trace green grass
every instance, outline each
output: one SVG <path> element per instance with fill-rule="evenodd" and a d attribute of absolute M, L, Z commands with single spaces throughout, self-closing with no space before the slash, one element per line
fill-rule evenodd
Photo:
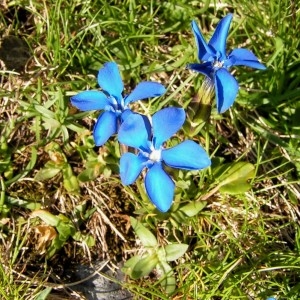
<path fill-rule="evenodd" d="M 265 299 L 271 295 L 279 299 L 300 299 L 300 229 L 299 225 L 300 173 L 300 79 L 299 75 L 300 59 L 300 8 L 288 0 L 276 1 L 229 1 L 221 3 L 210 1 L 119 1 L 98 0 L 94 1 L 35 1 L 19 0 L 0 4 L 0 33 L 3 38 L 0 54 L 4 66 L 0 72 L 0 179 L 1 183 L 0 214 L 0 295 L 6 299 L 36 299 L 47 283 L 61 280 L 63 264 L 84 263 L 100 257 L 113 261 L 125 260 L 140 250 L 141 246 L 129 225 L 129 215 L 138 218 L 157 238 L 161 246 L 170 243 L 184 243 L 190 245 L 185 255 L 171 264 L 176 277 L 176 290 L 169 296 L 161 287 L 156 271 L 138 280 L 127 279 L 123 286 L 132 291 L 137 299 Z M 178 184 L 174 206 L 170 213 L 156 215 L 145 194 L 141 182 L 126 188 L 121 184 L 118 172 L 119 149 L 113 138 L 101 149 L 94 147 L 91 133 L 97 114 L 77 112 L 69 103 L 70 96 L 86 89 L 98 89 L 95 75 L 105 62 L 115 60 L 120 68 L 127 94 L 142 80 L 160 81 L 168 88 L 164 97 L 140 102 L 134 107 L 142 113 L 150 114 L 167 105 L 179 105 L 186 108 L 200 89 L 204 78 L 185 69 L 187 63 L 196 61 L 196 49 L 189 22 L 195 18 L 207 40 L 219 20 L 229 12 L 235 13 L 228 40 L 228 50 L 239 47 L 245 47 L 254 52 L 267 67 L 267 71 L 257 71 L 243 67 L 235 68 L 235 75 L 240 84 L 239 96 L 230 110 L 221 116 L 216 113 L 214 100 L 212 113 L 208 123 L 200 128 L 194 139 L 204 146 L 213 158 L 212 168 L 198 173 L 171 171 Z M 254 176 L 250 177 L 251 189 L 244 193 L 232 195 L 221 190 L 219 169 L 238 161 L 252 163 Z M 204 200 L 206 204 L 194 217 L 182 217 L 179 203 L 187 204 Z M 63 241 L 50 257 L 49 252 L 54 236 L 38 233 L 37 228 L 43 228 L 57 234 Z M 51 219 L 36 217 L 41 208 L 62 219 L 60 226 Z M 175 144 L 184 138 L 184 131 L 170 142 Z M 5 38 L 13 44 L 7 49 L 3 47 Z M 28 52 L 30 57 L 23 71 L 22 68 Z M 62 291 L 57 289 L 62 297 L 69 297 Z M 8 67 L 15 63 L 15 70 Z"/>

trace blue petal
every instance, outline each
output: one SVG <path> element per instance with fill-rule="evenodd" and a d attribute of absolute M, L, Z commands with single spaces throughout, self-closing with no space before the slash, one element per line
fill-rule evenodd
<path fill-rule="evenodd" d="M 239 65 L 251 67 L 257 69 L 265 70 L 266 68 L 264 65 L 259 62 L 257 57 L 250 51 L 246 49 L 240 48 L 237 49 L 235 49 L 229 54 L 227 62 L 226 60 L 225 62 L 227 67 L 233 66 L 237 66 Z"/>
<path fill-rule="evenodd" d="M 196 63 L 190 64 L 187 65 L 187 68 L 200 73 L 210 78 L 212 78 L 213 71 L 212 64 L 211 62 L 207 62 L 200 64 Z"/>
<path fill-rule="evenodd" d="M 106 95 L 104 93 L 97 91 L 83 91 L 74 96 L 71 97 L 71 101 L 72 105 L 76 107 L 82 111 L 97 110 L 104 109 L 107 107 L 111 106 L 110 102 Z"/>
<path fill-rule="evenodd" d="M 145 185 L 147 193 L 152 203 L 162 212 L 167 212 L 171 206 L 173 200 L 174 194 L 175 185 L 171 178 L 165 172 L 162 168 L 161 164 L 155 163 L 149 170 L 146 175 L 145 181 Z"/>
<path fill-rule="evenodd" d="M 127 108 L 121 113 L 121 122 L 124 122 L 126 119 L 128 117 L 135 114 L 131 109 Z"/>
<path fill-rule="evenodd" d="M 210 48 L 207 44 L 196 22 L 193 20 L 191 24 L 192 25 L 192 29 L 194 34 L 198 50 L 198 59 L 201 60 L 209 60 L 207 59 L 211 56 L 214 56 L 215 53 L 212 52 Z"/>
<path fill-rule="evenodd" d="M 124 110 L 121 114 L 121 118 L 122 122 L 129 116 L 130 116 L 135 113 L 131 110 L 127 108 L 127 109 Z"/>
<path fill-rule="evenodd" d="M 165 88 L 162 84 L 155 82 L 140 82 L 136 87 L 125 99 L 125 105 L 127 105 L 132 102 L 143 99 L 148 98 L 160 96 L 165 93 L 166 89 Z"/>
<path fill-rule="evenodd" d="M 223 18 L 218 24 L 213 35 L 210 40 L 208 44 L 210 46 L 214 48 L 217 53 L 218 51 L 220 55 L 221 55 L 220 60 L 225 60 L 226 56 L 226 42 L 230 25 L 232 18 L 232 14 L 229 14 Z"/>
<path fill-rule="evenodd" d="M 167 107 L 155 113 L 152 117 L 153 138 L 153 142 L 155 149 L 159 149 L 161 145 L 179 130 L 182 126 L 185 120 L 186 115 L 184 109 L 180 108 L 172 107 Z"/>
<path fill-rule="evenodd" d="M 111 136 L 117 132 L 117 117 L 115 113 L 108 111 L 104 111 L 98 119 L 95 125 L 93 133 L 94 139 L 96 146 L 102 146 Z"/>
<path fill-rule="evenodd" d="M 137 114 L 129 114 L 125 119 L 121 125 L 118 134 L 118 138 L 119 142 L 131 147 L 132 147 L 145 150 L 145 152 L 148 147 L 148 142 L 149 138 L 148 133 L 148 128 L 146 127 L 150 127 L 150 124 L 148 119 L 144 119 L 141 115 Z"/>
<path fill-rule="evenodd" d="M 120 160 L 120 174 L 122 182 L 124 185 L 128 185 L 133 183 L 139 175 L 144 167 L 145 166 L 144 164 L 147 159 L 144 157 L 135 155 L 135 154 L 127 152 L 128 153 L 123 154 Z"/>
<path fill-rule="evenodd" d="M 113 96 L 120 102 L 122 98 L 122 92 L 124 88 L 122 80 L 117 64 L 114 62 L 108 62 L 104 64 L 103 68 L 100 69 L 98 75 L 98 83 L 102 89 L 110 95 Z"/>
<path fill-rule="evenodd" d="M 152 128 L 150 123 L 148 117 L 144 115 L 139 115 L 143 118 L 148 135 L 148 139 L 150 142 L 152 135 Z M 134 113 L 134 112 L 129 109 L 126 109 L 122 112 L 121 117 L 121 122 L 124 122 L 126 118 L 136 113 Z"/>
<path fill-rule="evenodd" d="M 224 68 L 219 68 L 215 73 L 215 86 L 216 90 L 217 106 L 218 112 L 221 113 L 225 112 L 233 103 L 237 95 L 239 87 L 238 83 L 234 77 Z"/>
<path fill-rule="evenodd" d="M 183 142 L 172 148 L 162 150 L 162 159 L 168 166 L 181 169 L 192 170 L 197 170 L 205 168 L 211 165 L 211 161 L 205 150 L 199 145 L 193 141 L 187 140 Z"/>

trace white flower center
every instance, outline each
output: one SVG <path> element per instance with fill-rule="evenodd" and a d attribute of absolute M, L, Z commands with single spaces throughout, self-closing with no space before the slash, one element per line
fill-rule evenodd
<path fill-rule="evenodd" d="M 222 68 L 224 64 L 224 61 L 217 61 L 217 60 L 213 62 L 213 67 L 216 68 Z"/>
<path fill-rule="evenodd" d="M 161 160 L 161 149 L 157 150 L 155 149 L 150 153 L 149 157 L 151 161 L 156 162 L 160 162 Z"/>

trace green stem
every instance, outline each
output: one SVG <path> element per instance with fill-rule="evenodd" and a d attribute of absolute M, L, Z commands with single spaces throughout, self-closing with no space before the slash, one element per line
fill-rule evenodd
<path fill-rule="evenodd" d="M 209 150 L 210 148 L 210 135 L 209 130 L 210 124 L 208 121 L 205 126 L 206 126 L 205 134 L 205 138 L 206 146 L 205 144 L 207 154 L 210 156 Z M 209 167 L 208 170 L 209 175 L 211 175 L 211 167 Z"/>
<path fill-rule="evenodd" d="M 1 216 L 2 212 L 4 206 L 5 196 L 5 185 L 4 181 L 2 177 L 0 177 L 1 183 L 0 199 L 0 214 Z"/>
<path fill-rule="evenodd" d="M 148 196 L 147 196 L 143 187 L 141 183 L 141 180 L 139 179 L 137 179 L 136 182 L 137 187 L 143 201 L 145 201 L 147 203 L 149 200 Z"/>

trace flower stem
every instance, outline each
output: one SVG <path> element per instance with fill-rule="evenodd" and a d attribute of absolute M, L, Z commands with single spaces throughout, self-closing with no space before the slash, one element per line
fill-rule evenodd
<path fill-rule="evenodd" d="M 0 216 L 1 216 L 4 205 L 5 195 L 5 185 L 4 181 L 2 177 L 0 177 L 1 183 L 0 199 Z"/>
<path fill-rule="evenodd" d="M 140 179 L 137 179 L 136 182 L 137 187 L 140 195 L 141 195 L 142 200 L 147 203 L 147 201 L 149 201 L 147 194 L 146 195 L 145 191 L 144 187 L 143 187 Z"/>

